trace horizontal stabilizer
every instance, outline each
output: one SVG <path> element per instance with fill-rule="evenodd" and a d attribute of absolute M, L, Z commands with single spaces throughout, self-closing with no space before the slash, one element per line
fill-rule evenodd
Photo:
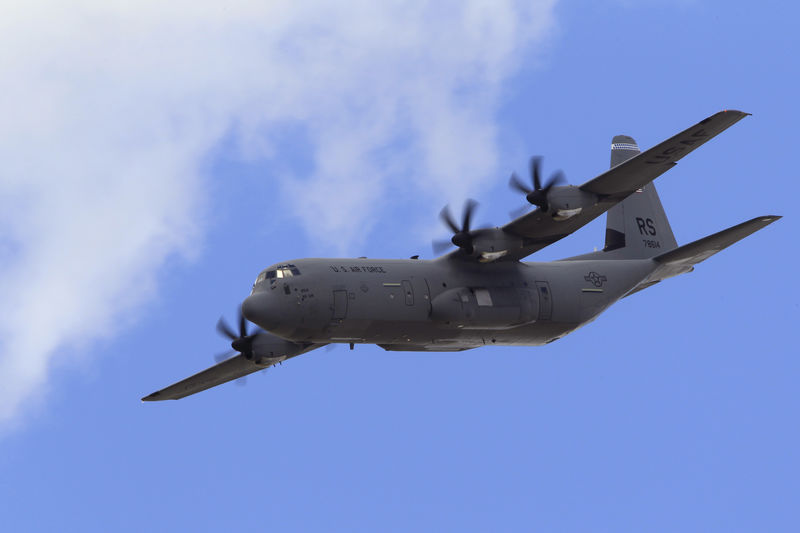
<path fill-rule="evenodd" d="M 667 265 L 690 266 L 697 264 L 720 251 L 781 218 L 780 216 L 769 215 L 755 218 L 719 232 L 662 254 L 653 258 L 656 262 Z"/>

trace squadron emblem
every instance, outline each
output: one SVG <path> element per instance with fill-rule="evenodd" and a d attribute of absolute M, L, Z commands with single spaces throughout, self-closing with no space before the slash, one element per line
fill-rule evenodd
<path fill-rule="evenodd" d="M 588 275 L 584 276 L 585 281 L 592 283 L 596 287 L 601 287 L 607 281 L 607 277 L 605 275 L 601 275 L 596 272 L 590 271 Z"/>

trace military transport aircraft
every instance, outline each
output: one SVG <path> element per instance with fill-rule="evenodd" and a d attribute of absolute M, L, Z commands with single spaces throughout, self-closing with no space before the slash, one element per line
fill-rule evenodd
<path fill-rule="evenodd" d="M 439 215 L 454 234 L 448 244 L 456 248 L 436 259 L 300 259 L 271 266 L 259 274 L 248 297 L 243 301 L 236 332 L 221 319 L 217 329 L 230 340 L 237 354 L 209 368 L 143 398 L 147 401 L 178 399 L 244 376 L 331 343 L 367 343 L 398 351 L 460 351 L 488 345 L 543 345 L 559 339 L 594 319 L 616 301 L 670 277 L 692 271 L 694 266 L 730 245 L 777 220 L 779 216 L 760 216 L 683 246 L 678 246 L 652 181 L 671 168 L 686 155 L 749 114 L 732 110 L 719 112 L 642 153 L 633 138 L 619 134 L 611 142 L 611 169 L 579 186 L 559 185 L 563 178 L 558 172 L 542 183 L 539 158 L 532 158 L 529 184 L 512 174 L 510 185 L 537 208 L 496 229 L 472 229 L 471 222 L 476 203 L 468 201 L 459 224 L 446 207 Z M 604 213 L 608 213 L 604 250 L 552 262 L 524 262 L 520 260 L 563 238 Z M 264 329 L 248 332 L 247 321 Z"/>

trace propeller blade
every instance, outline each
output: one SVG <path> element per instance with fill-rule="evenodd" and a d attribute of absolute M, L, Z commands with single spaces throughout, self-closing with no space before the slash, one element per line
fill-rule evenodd
<path fill-rule="evenodd" d="M 548 191 L 552 187 L 566 181 L 566 179 L 563 171 L 559 170 L 552 174 L 547 184 L 544 188 L 544 191 Z"/>
<path fill-rule="evenodd" d="M 511 176 L 509 182 L 509 186 L 513 189 L 526 195 L 533 191 L 529 187 L 524 185 L 518 175 L 514 172 Z"/>
<path fill-rule="evenodd" d="M 217 324 L 216 328 L 219 333 L 227 337 L 231 340 L 236 340 L 238 337 L 231 329 L 224 320 L 221 316 Z"/>
<path fill-rule="evenodd" d="M 463 218 L 463 222 L 461 232 L 466 234 L 470 232 L 470 228 L 471 224 L 472 216 L 474 212 L 478 205 L 476 201 L 472 199 L 468 199 L 465 205 Z"/>
<path fill-rule="evenodd" d="M 540 178 L 540 166 L 542 158 L 541 156 L 533 156 L 530 161 L 530 169 L 534 190 L 539 190 L 542 188 Z"/>
<path fill-rule="evenodd" d="M 457 233 L 461 230 L 456 223 L 449 209 L 449 206 L 445 206 L 440 213 L 440 219 L 450 228 L 453 233 Z"/>
<path fill-rule="evenodd" d="M 432 243 L 432 247 L 435 254 L 438 255 L 444 252 L 453 246 L 451 240 L 434 240 Z"/>

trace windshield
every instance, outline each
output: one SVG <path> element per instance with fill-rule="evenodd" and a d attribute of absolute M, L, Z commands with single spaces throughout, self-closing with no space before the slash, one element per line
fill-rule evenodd
<path fill-rule="evenodd" d="M 300 271 L 294 265 L 290 264 L 282 265 L 268 271 L 267 270 L 266 276 L 269 280 L 286 278 L 300 275 Z"/>
<path fill-rule="evenodd" d="M 287 278 L 301 275 L 299 270 L 294 264 L 284 264 L 262 271 L 259 275 L 254 283 L 254 287 L 260 284 L 266 280 L 270 280 L 270 284 L 274 284 L 279 279 Z"/>

